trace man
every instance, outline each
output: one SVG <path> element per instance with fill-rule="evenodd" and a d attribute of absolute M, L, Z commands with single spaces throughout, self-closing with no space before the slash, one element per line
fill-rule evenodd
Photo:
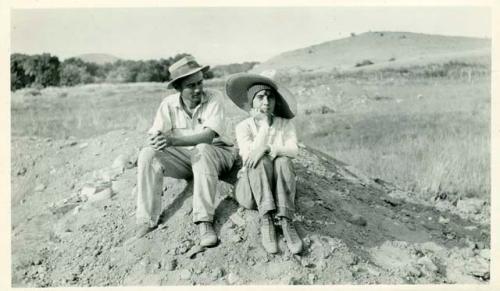
<path fill-rule="evenodd" d="M 169 69 L 171 79 L 166 88 L 175 88 L 178 93 L 165 97 L 158 110 L 153 125 L 149 131 L 148 146 L 141 150 L 138 160 L 138 186 L 137 211 L 136 215 L 138 225 L 136 237 L 142 237 L 156 227 L 162 208 L 161 204 L 162 184 L 164 176 L 182 179 L 188 179 L 193 178 L 193 222 L 199 225 L 200 235 L 200 246 L 212 246 L 217 244 L 218 239 L 212 226 L 215 209 L 214 203 L 218 178 L 223 173 L 230 170 L 237 156 L 237 152 L 234 148 L 226 133 L 222 100 L 222 93 L 215 90 L 203 89 L 203 73 L 209 70 L 208 66 L 200 66 L 193 57 L 188 56 L 171 65 Z"/>

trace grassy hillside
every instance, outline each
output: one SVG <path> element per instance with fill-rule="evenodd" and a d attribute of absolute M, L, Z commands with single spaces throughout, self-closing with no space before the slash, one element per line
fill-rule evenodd
<path fill-rule="evenodd" d="M 377 177 L 393 182 L 406 189 L 423 193 L 431 198 L 439 194 L 452 198 L 460 196 L 489 197 L 490 89 L 490 79 L 486 68 L 482 66 L 434 66 L 416 67 L 406 71 L 390 70 L 370 72 L 286 75 L 280 78 L 298 98 L 298 115 L 296 122 L 301 141 L 350 164 L 372 177 Z M 143 134 L 151 124 L 158 105 L 168 93 L 164 84 L 154 83 L 88 85 L 71 88 L 47 88 L 40 91 L 23 89 L 15 92 L 12 97 L 12 134 L 16 136 L 23 135 L 34 135 L 56 138 L 65 138 L 69 136 L 84 138 L 118 129 L 136 129 L 139 134 Z M 231 117 L 227 125 L 231 128 L 244 116 L 229 100 L 226 105 Z M 222 89 L 224 81 L 220 79 L 205 82 L 207 87 Z"/>
<path fill-rule="evenodd" d="M 328 71 L 333 69 L 342 70 L 357 70 L 364 61 L 370 61 L 374 67 L 379 69 L 383 67 L 394 67 L 420 65 L 453 61 L 489 63 L 491 51 L 491 40 L 487 39 L 420 34 L 405 32 L 369 32 L 343 39 L 335 40 L 288 52 L 283 53 L 255 67 L 256 72 L 272 69 L 284 71 Z M 363 70 L 370 66 L 362 66 Z"/>

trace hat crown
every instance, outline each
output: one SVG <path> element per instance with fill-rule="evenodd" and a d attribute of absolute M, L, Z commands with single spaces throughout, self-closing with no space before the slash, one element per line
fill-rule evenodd
<path fill-rule="evenodd" d="M 261 89 L 265 87 L 270 87 L 275 93 L 276 102 L 274 114 L 280 117 L 290 119 L 295 116 L 294 111 L 296 111 L 296 104 L 295 99 L 292 93 L 284 87 L 267 77 L 260 75 L 248 73 L 238 73 L 233 75 L 232 75 L 227 79 L 225 87 L 227 96 L 240 108 L 246 111 L 249 111 L 251 107 L 251 98 L 249 98 L 249 92 L 251 96 L 254 90 L 255 89 Z"/>
<path fill-rule="evenodd" d="M 169 71 L 171 78 L 171 79 L 175 79 L 178 77 L 188 73 L 193 70 L 197 69 L 202 67 L 196 62 L 196 61 L 194 57 L 190 56 L 186 56 L 176 62 L 169 67 Z"/>

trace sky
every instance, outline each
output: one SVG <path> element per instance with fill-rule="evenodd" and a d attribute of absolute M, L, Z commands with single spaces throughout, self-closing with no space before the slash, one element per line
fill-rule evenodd
<path fill-rule="evenodd" d="M 264 8 L 260 7 L 166 8 L 108 8 L 50 9 L 14 9 L 11 15 L 11 52 L 16 53 L 36 54 L 46 52 L 63 59 L 86 53 L 106 53 L 120 58 L 136 60 L 167 58 L 179 53 L 191 53 L 201 63 L 212 65 L 249 61 L 264 61 L 283 52 L 349 36 L 351 32 L 358 33 L 370 31 L 403 31 L 445 35 L 479 37 L 491 37 L 491 10 L 486 7 L 319 7 L 284 7 Z"/>

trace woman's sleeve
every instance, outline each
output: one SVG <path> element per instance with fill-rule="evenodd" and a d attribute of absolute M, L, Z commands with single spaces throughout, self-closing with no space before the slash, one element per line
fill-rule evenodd
<path fill-rule="evenodd" d="M 273 158 L 280 156 L 286 156 L 294 158 L 298 155 L 298 143 L 296 131 L 295 127 L 292 121 L 288 120 L 283 130 L 283 144 L 275 144 L 271 145 L 271 151 L 269 155 Z"/>
<path fill-rule="evenodd" d="M 269 133 L 269 126 L 261 126 L 256 136 L 254 136 L 248 122 L 244 121 L 236 126 L 236 137 L 239 148 L 240 154 L 244 162 L 247 159 L 251 151 L 255 148 L 262 145 L 266 144 L 267 137 Z"/>
<path fill-rule="evenodd" d="M 243 161 L 245 161 L 248 157 L 253 141 L 252 134 L 250 129 L 247 125 L 245 121 L 243 121 L 236 126 L 235 131 L 236 138 L 239 149 L 240 156 L 241 156 Z"/>

